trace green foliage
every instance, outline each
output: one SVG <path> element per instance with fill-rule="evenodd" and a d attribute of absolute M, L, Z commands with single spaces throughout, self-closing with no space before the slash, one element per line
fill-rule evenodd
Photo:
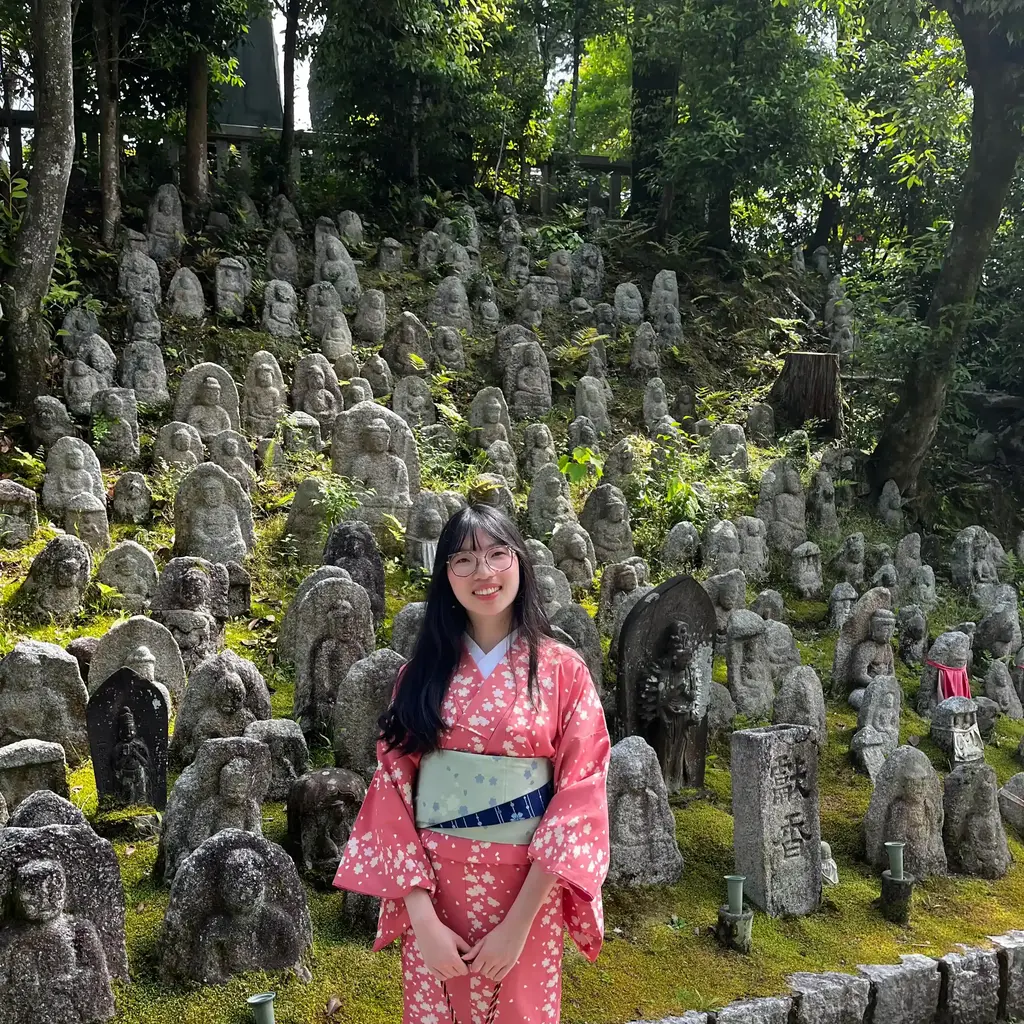
<path fill-rule="evenodd" d="M 592 475 L 599 480 L 603 473 L 604 459 L 588 447 L 574 447 L 572 454 L 559 456 L 558 469 L 567 477 L 571 484 L 579 484 Z"/>
<path fill-rule="evenodd" d="M 628 157 L 630 152 L 632 55 L 625 33 L 617 32 L 612 34 L 595 36 L 587 40 L 584 56 L 580 62 L 578 104 L 576 115 L 575 149 L 577 153 L 601 155 L 615 159 Z M 567 148 L 568 118 L 571 95 L 571 82 L 565 82 L 559 88 L 553 101 L 555 142 L 561 148 Z"/>
<path fill-rule="evenodd" d="M 333 527 L 345 519 L 348 512 L 355 508 L 358 503 L 350 480 L 346 477 L 333 474 L 325 474 L 319 478 L 321 496 L 313 502 L 319 508 L 321 515 L 321 532 L 325 542 Z"/>

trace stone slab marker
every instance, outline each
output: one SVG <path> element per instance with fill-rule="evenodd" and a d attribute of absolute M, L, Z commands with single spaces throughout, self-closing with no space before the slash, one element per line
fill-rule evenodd
<path fill-rule="evenodd" d="M 808 914 L 820 904 L 821 880 L 818 757 L 812 729 L 796 724 L 735 731 L 731 740 L 732 800 L 734 823 L 734 852 L 736 873 L 746 875 L 745 893 L 749 900 L 771 916 Z"/>

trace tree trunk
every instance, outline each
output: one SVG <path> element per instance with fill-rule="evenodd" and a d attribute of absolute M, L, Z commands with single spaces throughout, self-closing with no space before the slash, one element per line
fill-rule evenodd
<path fill-rule="evenodd" d="M 292 159 L 294 146 L 295 98 L 294 78 L 298 31 L 301 9 L 301 0 L 288 0 L 283 59 L 284 81 L 284 97 L 280 157 L 280 186 L 283 193 L 291 198 L 294 196 L 295 184 L 292 168 Z"/>
<path fill-rule="evenodd" d="M 676 100 L 679 83 L 679 61 L 651 51 L 643 32 L 637 27 L 631 39 L 632 63 L 631 133 L 632 143 L 631 201 L 628 213 L 630 217 L 653 216 L 658 209 L 660 189 L 648 179 L 660 177 L 660 149 L 672 128 L 676 117 Z M 657 16 L 656 3 L 638 1 L 635 5 L 634 24 L 639 25 L 646 6 Z"/>
<path fill-rule="evenodd" d="M 100 108 L 100 169 L 101 191 L 101 240 L 108 248 L 113 246 L 121 212 L 119 181 L 121 148 L 119 130 L 119 62 L 120 0 L 94 0 L 93 10 L 94 18 L 93 28 L 97 55 L 97 84 Z"/>
<path fill-rule="evenodd" d="M 209 193 L 208 147 L 208 59 L 205 51 L 195 51 L 189 55 L 187 66 L 188 90 L 186 116 L 186 134 L 185 173 L 183 177 L 184 192 L 195 206 L 205 206 Z"/>
<path fill-rule="evenodd" d="M 419 126 L 423 102 L 421 80 L 417 77 L 415 81 L 411 105 L 411 125 L 409 163 L 409 173 L 413 196 L 414 226 L 419 227 L 423 226 L 424 220 L 424 213 L 420 200 L 420 162 L 419 139 Z"/>
<path fill-rule="evenodd" d="M 75 144 L 72 63 L 72 0 L 33 0 L 33 69 L 36 121 L 29 192 L 24 216 L 13 245 L 13 264 L 3 289 L 4 322 L 4 366 L 10 379 L 4 386 L 8 394 L 14 395 L 22 408 L 27 408 L 35 397 L 46 392 L 46 360 L 49 338 L 40 314 L 41 301 L 47 292 L 57 250 Z"/>
<path fill-rule="evenodd" d="M 580 0 L 576 0 L 574 7 L 574 14 L 572 36 L 572 77 L 567 129 L 568 152 L 572 155 L 576 153 L 576 122 L 578 103 L 579 81 L 579 73 L 582 49 Z"/>
<path fill-rule="evenodd" d="M 731 216 L 732 189 L 728 183 L 723 183 L 719 189 L 713 194 L 709 202 L 707 226 L 708 230 L 708 244 L 713 248 L 726 252 L 732 248 Z"/>
<path fill-rule="evenodd" d="M 827 169 L 828 186 L 822 190 L 820 209 L 815 228 L 806 245 L 806 252 L 811 253 L 820 246 L 830 244 L 838 227 L 841 204 L 836 192 L 841 172 L 841 163 L 837 160 Z"/>
<path fill-rule="evenodd" d="M 974 98 L 970 158 L 946 256 L 935 285 L 925 322 L 931 332 L 931 345 L 909 366 L 898 404 L 888 417 L 867 468 L 872 489 L 877 494 L 886 480 L 893 479 L 905 496 L 915 494 L 920 470 L 936 436 L 947 391 L 970 320 L 981 275 L 1024 141 L 1016 116 L 1024 93 L 1021 62 L 1006 38 L 985 17 L 963 15 L 958 5 L 952 5 L 951 15 L 963 41 Z"/>
<path fill-rule="evenodd" d="M 783 368 L 767 399 L 776 414 L 776 425 L 786 431 L 801 428 L 809 419 L 822 423 L 821 430 L 828 436 L 841 437 L 843 423 L 840 372 L 838 355 L 834 353 L 789 352 L 785 354 Z"/>

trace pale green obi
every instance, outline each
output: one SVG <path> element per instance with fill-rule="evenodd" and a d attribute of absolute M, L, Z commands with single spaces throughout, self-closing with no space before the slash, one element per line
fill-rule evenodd
<path fill-rule="evenodd" d="M 534 793 L 553 782 L 553 765 L 551 759 L 501 756 L 438 748 L 422 756 L 415 785 L 414 803 L 416 827 L 429 829 L 450 835 L 490 842 L 528 845 L 543 815 L 543 809 L 534 799 L 529 802 L 538 813 L 526 817 L 520 809 L 514 819 L 481 825 L 468 824 L 457 827 L 437 827 L 456 819 L 466 819 L 482 812 L 494 813 L 493 809 Z"/>

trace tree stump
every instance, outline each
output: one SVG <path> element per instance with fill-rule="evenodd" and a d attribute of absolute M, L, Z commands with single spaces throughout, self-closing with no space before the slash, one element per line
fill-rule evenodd
<path fill-rule="evenodd" d="M 840 437 L 843 429 L 842 399 L 839 358 L 836 353 L 789 352 L 785 354 L 783 368 L 767 399 L 775 412 L 777 425 L 785 430 L 797 429 L 810 419 L 818 422 L 817 432 L 833 437 Z"/>

